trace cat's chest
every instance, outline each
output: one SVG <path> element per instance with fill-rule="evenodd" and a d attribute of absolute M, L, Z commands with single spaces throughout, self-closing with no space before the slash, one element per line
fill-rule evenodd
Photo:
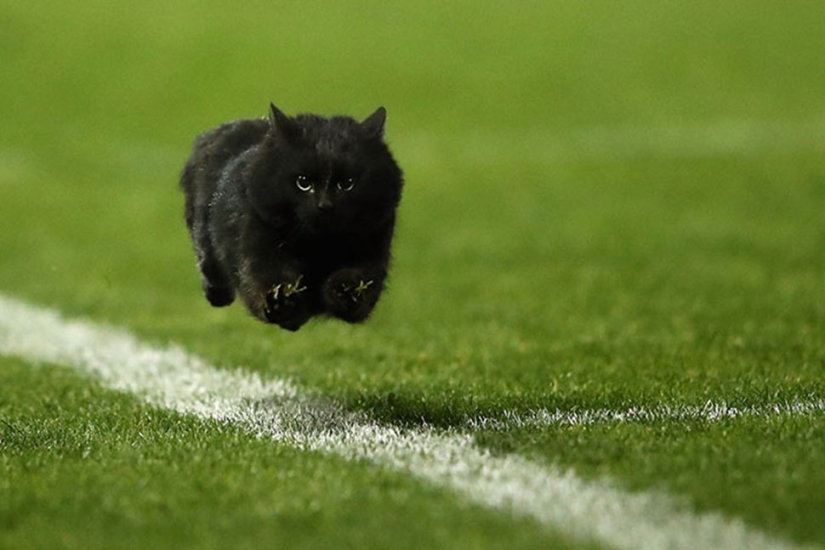
<path fill-rule="evenodd" d="M 297 238 L 288 248 L 288 252 L 303 263 L 314 266 L 321 270 L 336 268 L 356 260 L 361 256 L 359 242 L 357 238 L 347 235 L 304 238 Z"/>

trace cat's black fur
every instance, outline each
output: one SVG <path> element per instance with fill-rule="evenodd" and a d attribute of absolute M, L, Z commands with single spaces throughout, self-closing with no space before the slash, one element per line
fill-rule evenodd
<path fill-rule="evenodd" d="M 385 285 L 390 257 L 390 249 L 402 187 L 402 173 L 383 140 L 386 111 L 381 107 L 361 123 L 343 115 L 329 118 L 308 114 L 288 117 L 271 104 L 268 119 L 234 121 L 200 135 L 181 176 L 181 186 L 185 194 L 185 218 L 195 250 L 207 300 L 215 307 L 230 305 L 238 293 L 249 311 L 257 318 L 295 332 L 314 315 L 330 315 L 351 323 L 363 322 L 374 308 Z"/>

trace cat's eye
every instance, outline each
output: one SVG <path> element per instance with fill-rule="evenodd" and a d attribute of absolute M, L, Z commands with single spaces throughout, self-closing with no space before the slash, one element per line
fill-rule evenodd
<path fill-rule="evenodd" d="M 356 179 L 351 177 L 337 182 L 337 189 L 344 191 L 350 191 L 354 188 Z"/>
<path fill-rule="evenodd" d="M 311 181 L 307 177 L 303 175 L 298 175 L 295 182 L 298 189 L 303 192 L 307 192 L 311 190 L 313 186 Z"/>

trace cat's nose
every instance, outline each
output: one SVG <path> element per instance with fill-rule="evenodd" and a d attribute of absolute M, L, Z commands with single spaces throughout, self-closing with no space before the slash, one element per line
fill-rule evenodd
<path fill-rule="evenodd" d="M 333 204 L 329 197 L 325 192 L 319 195 L 317 203 L 317 208 L 322 211 L 329 211 L 333 208 Z"/>

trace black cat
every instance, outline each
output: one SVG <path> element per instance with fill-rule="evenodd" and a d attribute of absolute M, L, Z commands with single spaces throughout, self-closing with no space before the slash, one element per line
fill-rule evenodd
<path fill-rule="evenodd" d="M 185 218 L 195 250 L 207 300 L 215 307 L 226 306 L 239 294 L 249 311 L 259 319 L 295 332 L 314 315 L 330 315 L 351 323 L 363 322 L 370 314 L 382 293 L 389 265 L 391 244 L 402 187 L 402 173 L 383 140 L 386 111 L 382 106 L 362 122 L 340 116 L 328 118 L 309 114 L 288 117 L 272 104 L 269 119 L 237 120 L 200 135 L 181 176 L 181 186 L 185 194 Z"/>

